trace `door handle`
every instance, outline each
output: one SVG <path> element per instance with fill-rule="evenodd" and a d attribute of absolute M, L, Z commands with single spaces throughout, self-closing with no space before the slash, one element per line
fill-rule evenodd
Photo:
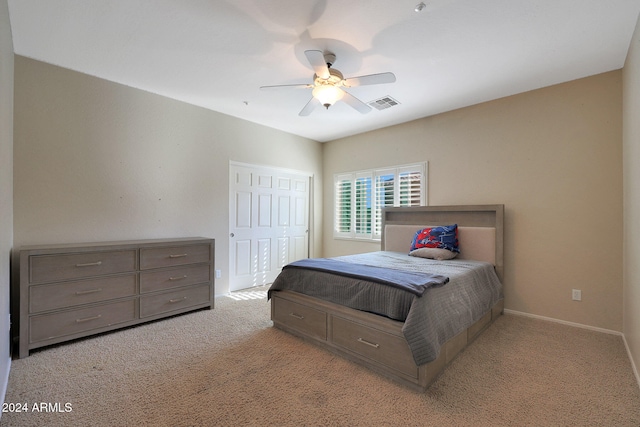
<path fill-rule="evenodd" d="M 234 233 L 230 233 L 230 237 L 234 238 L 233 237 L 235 236 Z"/>

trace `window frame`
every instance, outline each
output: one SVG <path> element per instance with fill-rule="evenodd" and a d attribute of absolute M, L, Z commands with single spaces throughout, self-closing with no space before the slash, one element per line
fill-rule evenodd
<path fill-rule="evenodd" d="M 426 206 L 428 199 L 428 161 L 411 164 L 334 174 L 334 194 L 333 235 L 335 239 L 370 241 L 381 241 L 381 208 L 391 206 Z M 416 201 L 416 196 L 419 200 L 417 205 L 402 199 L 402 194 L 401 185 L 407 182 L 402 174 L 419 173 L 419 187 L 416 191 L 412 184 L 409 185 L 409 200 Z M 392 188 L 391 192 L 385 191 L 386 204 L 379 203 L 381 193 L 379 184 L 381 177 L 385 177 L 387 189 Z M 371 206 L 369 212 L 359 209 L 364 201 Z M 350 210 L 350 215 L 344 216 L 344 210 L 346 204 Z M 362 217 L 370 221 L 362 226 Z M 345 197 L 345 192 L 350 192 L 349 197 Z M 390 194 L 393 199 L 390 204 Z"/>

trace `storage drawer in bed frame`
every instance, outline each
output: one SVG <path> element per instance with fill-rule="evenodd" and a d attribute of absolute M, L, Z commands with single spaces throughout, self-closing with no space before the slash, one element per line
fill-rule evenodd
<path fill-rule="evenodd" d="M 418 391 L 425 391 L 428 387 L 461 350 L 480 334 L 486 327 L 503 312 L 503 300 L 499 301 L 495 306 L 473 325 L 444 344 L 437 359 L 422 366 L 416 366 L 411 352 L 402 332 L 403 323 L 370 313 L 355 310 L 329 302 L 316 299 L 299 293 L 287 291 L 274 291 L 271 295 L 271 316 L 274 326 L 327 349 L 348 359 L 355 361 L 384 376 Z"/>

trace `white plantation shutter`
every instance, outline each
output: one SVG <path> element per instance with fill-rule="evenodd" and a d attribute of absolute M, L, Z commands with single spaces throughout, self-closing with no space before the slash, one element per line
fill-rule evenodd
<path fill-rule="evenodd" d="M 398 202 L 397 206 L 419 206 L 423 204 L 422 191 L 422 179 L 423 171 L 417 169 L 407 169 L 399 171 L 398 176 L 399 187 L 398 194 Z"/>
<path fill-rule="evenodd" d="M 410 165 L 344 174 L 334 176 L 335 188 L 335 219 L 334 236 L 342 238 L 374 239 L 379 240 L 381 236 L 382 214 L 382 208 L 394 206 L 418 206 L 426 204 L 427 176 L 427 163 L 422 163 L 414 165 Z"/>
<path fill-rule="evenodd" d="M 394 206 L 394 200 L 396 177 L 394 168 L 389 170 L 384 170 L 376 171 L 375 191 L 376 197 L 376 203 L 374 232 L 374 236 L 379 238 L 381 234 L 382 214 L 381 208 L 385 207 Z"/>
<path fill-rule="evenodd" d="M 334 219 L 335 217 L 334 233 L 336 236 L 349 237 L 351 234 L 351 219 L 352 214 L 351 210 L 352 202 L 352 187 L 353 175 L 351 174 L 337 176 L 335 180 L 335 208 Z"/>
<path fill-rule="evenodd" d="M 356 237 L 371 238 L 372 216 L 372 212 L 373 208 L 372 203 L 372 181 L 371 174 L 365 173 L 360 173 L 356 175 L 355 184 L 355 198 L 354 202 L 355 206 L 355 230 L 354 230 Z"/>

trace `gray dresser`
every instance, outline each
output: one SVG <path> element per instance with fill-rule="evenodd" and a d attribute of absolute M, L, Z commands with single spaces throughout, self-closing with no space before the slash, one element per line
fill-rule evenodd
<path fill-rule="evenodd" d="M 32 349 L 150 321 L 201 308 L 214 308 L 214 240 L 205 238 L 183 238 L 177 239 L 127 241 L 79 244 L 28 246 L 20 249 L 19 304 L 19 334 L 17 338 L 19 345 L 18 357 L 26 357 Z"/>

